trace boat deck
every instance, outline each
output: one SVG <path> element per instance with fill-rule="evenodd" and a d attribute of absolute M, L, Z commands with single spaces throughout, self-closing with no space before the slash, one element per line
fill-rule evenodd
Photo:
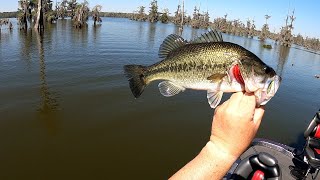
<path fill-rule="evenodd" d="M 302 176 L 308 167 L 308 165 L 303 161 L 301 157 L 296 155 L 293 153 L 295 149 L 291 147 L 275 142 L 269 140 L 261 139 L 255 139 L 251 147 L 240 156 L 240 157 L 234 164 L 227 175 L 226 175 L 224 179 L 230 179 L 232 173 L 236 168 L 241 161 L 242 160 L 249 156 L 250 156 L 264 152 L 269 154 L 277 159 L 281 172 L 281 179 L 287 180 L 294 179 L 302 179 L 303 176 Z M 307 178 L 308 179 L 315 179 L 315 172 L 311 171 Z M 320 175 L 316 178 L 320 180 Z"/>

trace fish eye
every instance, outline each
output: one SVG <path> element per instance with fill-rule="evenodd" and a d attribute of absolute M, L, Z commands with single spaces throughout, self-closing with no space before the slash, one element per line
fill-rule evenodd
<path fill-rule="evenodd" d="M 271 72 L 271 68 L 267 66 L 266 66 L 263 68 L 266 74 L 270 73 Z"/>
<path fill-rule="evenodd" d="M 269 94 L 273 88 L 274 84 L 274 80 L 272 80 L 269 84 L 267 90 L 267 94 Z"/>

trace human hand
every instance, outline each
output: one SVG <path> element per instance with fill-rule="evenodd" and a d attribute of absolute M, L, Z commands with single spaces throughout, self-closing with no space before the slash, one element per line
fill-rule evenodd
<path fill-rule="evenodd" d="M 262 117 L 264 113 L 264 108 L 262 107 L 256 108 L 256 102 L 254 94 L 239 92 L 233 94 L 228 101 L 217 107 L 214 114 L 210 140 L 202 150 L 195 158 L 173 175 L 170 179 L 222 179 L 235 161 L 246 149 L 250 144 L 256 134 L 261 122 Z"/>
<path fill-rule="evenodd" d="M 213 120 L 210 142 L 214 144 L 218 149 L 227 154 L 235 158 L 237 158 L 245 151 L 252 141 L 255 136 L 258 129 L 260 125 L 264 112 L 264 107 L 262 106 L 256 109 L 256 103 L 255 96 L 252 94 L 241 92 L 237 92 L 232 95 L 229 100 L 228 100 L 221 105 L 216 108 L 215 113 Z"/>

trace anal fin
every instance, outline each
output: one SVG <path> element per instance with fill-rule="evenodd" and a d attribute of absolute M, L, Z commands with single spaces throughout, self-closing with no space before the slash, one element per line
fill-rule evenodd
<path fill-rule="evenodd" d="M 158 86 L 159 88 L 160 93 L 164 96 L 166 97 L 170 97 L 175 95 L 185 90 L 185 88 L 181 86 L 177 85 L 170 81 L 162 81 L 164 82 L 160 82 Z"/>
<path fill-rule="evenodd" d="M 208 90 L 207 94 L 208 102 L 211 108 L 216 108 L 216 107 L 220 102 L 223 95 L 223 92 L 221 91 L 214 91 Z"/>

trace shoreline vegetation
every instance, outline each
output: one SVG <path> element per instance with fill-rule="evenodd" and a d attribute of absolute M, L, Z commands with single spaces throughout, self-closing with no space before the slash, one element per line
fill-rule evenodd
<path fill-rule="evenodd" d="M 287 14 L 285 21 L 279 32 L 270 32 L 268 23 L 268 19 L 273 17 L 270 15 L 265 15 L 265 23 L 260 30 L 256 29 L 255 22 L 253 19 L 247 19 L 246 24 L 238 19 L 234 20 L 227 19 L 228 13 L 221 17 L 216 18 L 211 21 L 208 11 L 202 13 L 199 7 L 195 6 L 192 15 L 185 14 L 184 5 L 184 1 L 178 5 L 176 10 L 172 16 L 167 8 L 163 9 L 162 12 L 158 11 L 159 8 L 157 0 L 151 0 L 149 10 L 150 11 L 146 12 L 146 7 L 142 6 L 137 7 L 137 10 L 131 13 L 111 12 L 101 12 L 103 6 L 99 5 L 94 6 L 90 12 L 88 1 L 83 1 L 80 3 L 75 0 L 63 0 L 60 2 L 55 4 L 55 8 L 53 11 L 53 1 L 49 0 L 19 0 L 19 7 L 17 12 L 4 12 L 0 13 L 0 34 L 1 32 L 1 26 L 7 26 L 11 31 L 14 27 L 8 18 L 17 18 L 19 25 L 18 24 L 19 29 L 27 29 L 29 24 L 39 31 L 42 31 L 45 23 L 56 23 L 56 19 L 63 19 L 68 17 L 72 19 L 75 28 L 81 28 L 86 27 L 88 18 L 92 17 L 95 25 L 102 22 L 101 17 L 107 17 L 128 18 L 135 21 L 148 21 L 152 23 L 160 22 L 163 23 L 172 23 L 178 26 L 181 34 L 184 26 L 190 26 L 197 29 L 199 28 L 208 29 L 208 28 L 217 29 L 224 33 L 250 38 L 257 37 L 263 42 L 267 39 L 271 39 L 284 46 L 289 47 L 294 44 L 310 49 L 318 51 L 320 50 L 320 40 L 316 38 L 304 37 L 300 34 L 296 35 L 292 35 L 293 25 L 295 20 L 294 11 L 290 14 Z"/>

